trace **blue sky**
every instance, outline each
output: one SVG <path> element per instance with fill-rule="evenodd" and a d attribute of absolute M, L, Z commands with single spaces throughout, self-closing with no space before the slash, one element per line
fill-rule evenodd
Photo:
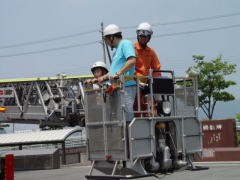
<path fill-rule="evenodd" d="M 99 31 L 101 21 L 106 25 L 112 23 L 116 24 L 122 27 L 130 26 L 135 27 L 142 22 L 147 21 L 153 24 L 160 24 L 185 20 L 208 17 L 219 15 L 235 13 L 240 13 L 240 0 L 181 0 L 123 0 L 119 1 L 107 0 L 10 0 L 0 0 L 0 79 L 31 77 L 37 77 L 54 76 L 59 73 L 63 72 L 69 75 L 78 75 L 89 74 L 91 65 L 96 61 L 103 59 L 101 43 L 97 43 L 101 38 Z M 237 73 L 228 77 L 239 84 L 229 89 L 236 97 L 240 98 L 239 78 L 240 74 L 239 60 L 240 56 L 239 46 L 240 38 L 239 34 L 240 27 L 226 29 L 181 35 L 152 38 L 150 45 L 155 49 L 160 59 L 163 69 L 169 69 L 174 70 L 177 76 L 184 76 L 187 68 L 193 64 L 192 55 L 205 55 L 207 60 L 222 54 L 224 59 L 230 63 L 237 64 Z M 240 24 L 240 15 L 197 22 L 153 26 L 154 36 L 165 34 L 192 31 Z M 94 32 L 87 34 L 45 43 L 40 43 L 27 46 L 22 46 L 10 48 L 2 48 L 7 46 L 22 43 L 49 39 L 57 37 L 75 34 L 94 30 Z M 2 56 L 62 47 L 76 45 L 90 42 L 97 42 L 90 45 L 42 53 L 17 56 L 2 57 Z M 130 37 L 134 42 L 135 34 L 135 28 L 122 28 L 124 37 Z"/>

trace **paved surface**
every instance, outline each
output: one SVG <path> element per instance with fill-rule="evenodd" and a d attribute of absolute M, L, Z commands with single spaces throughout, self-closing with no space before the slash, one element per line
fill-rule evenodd
<path fill-rule="evenodd" d="M 210 168 L 209 170 L 197 171 L 189 171 L 187 170 L 166 175 L 159 175 L 159 179 L 166 180 L 240 180 L 240 164 L 238 163 L 227 163 L 223 163 L 221 164 L 200 164 L 203 166 L 209 166 Z M 23 171 L 15 172 L 15 179 L 18 180 L 74 180 L 85 180 L 85 176 L 89 171 L 90 167 L 88 166 L 81 166 L 73 165 L 75 166 L 64 167 L 60 169 L 52 170 L 29 171 Z M 147 178 L 142 178 L 138 180 L 156 180 L 158 179 L 153 177 L 149 177 Z"/>

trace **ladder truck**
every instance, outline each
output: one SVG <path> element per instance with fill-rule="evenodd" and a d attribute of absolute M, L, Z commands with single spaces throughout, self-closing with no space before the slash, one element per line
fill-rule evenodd
<path fill-rule="evenodd" d="M 68 77 L 64 74 L 60 74 L 56 77 L 48 78 L 11 79 L 5 80 L 0 80 L 0 122 L 9 123 L 39 124 L 41 128 L 47 126 L 51 127 L 61 126 L 59 127 L 69 126 L 73 126 L 77 125 L 84 126 L 85 118 L 84 111 L 84 107 L 83 84 L 86 79 L 92 76 L 80 76 Z"/>

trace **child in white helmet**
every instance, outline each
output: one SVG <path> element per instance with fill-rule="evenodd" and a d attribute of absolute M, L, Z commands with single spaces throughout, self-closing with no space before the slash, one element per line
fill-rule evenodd
<path fill-rule="evenodd" d="M 92 84 L 93 84 L 93 88 L 98 88 L 99 86 L 98 87 L 99 81 L 98 83 L 98 78 L 107 74 L 108 72 L 107 66 L 104 62 L 100 61 L 96 61 L 98 62 L 95 62 L 92 66 L 91 70 L 94 77 L 95 78 L 87 80 L 87 83 Z"/>

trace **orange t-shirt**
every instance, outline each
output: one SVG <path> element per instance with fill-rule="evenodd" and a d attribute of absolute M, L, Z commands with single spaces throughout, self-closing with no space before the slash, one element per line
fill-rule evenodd
<path fill-rule="evenodd" d="M 143 50 L 137 41 L 134 45 L 135 49 L 136 56 L 135 73 L 136 76 L 148 76 L 149 74 L 149 69 L 160 70 L 161 65 L 160 64 L 159 60 L 154 50 L 148 46 L 144 49 Z M 152 74 L 155 76 L 159 76 L 162 74 L 158 72 L 156 72 Z"/>

